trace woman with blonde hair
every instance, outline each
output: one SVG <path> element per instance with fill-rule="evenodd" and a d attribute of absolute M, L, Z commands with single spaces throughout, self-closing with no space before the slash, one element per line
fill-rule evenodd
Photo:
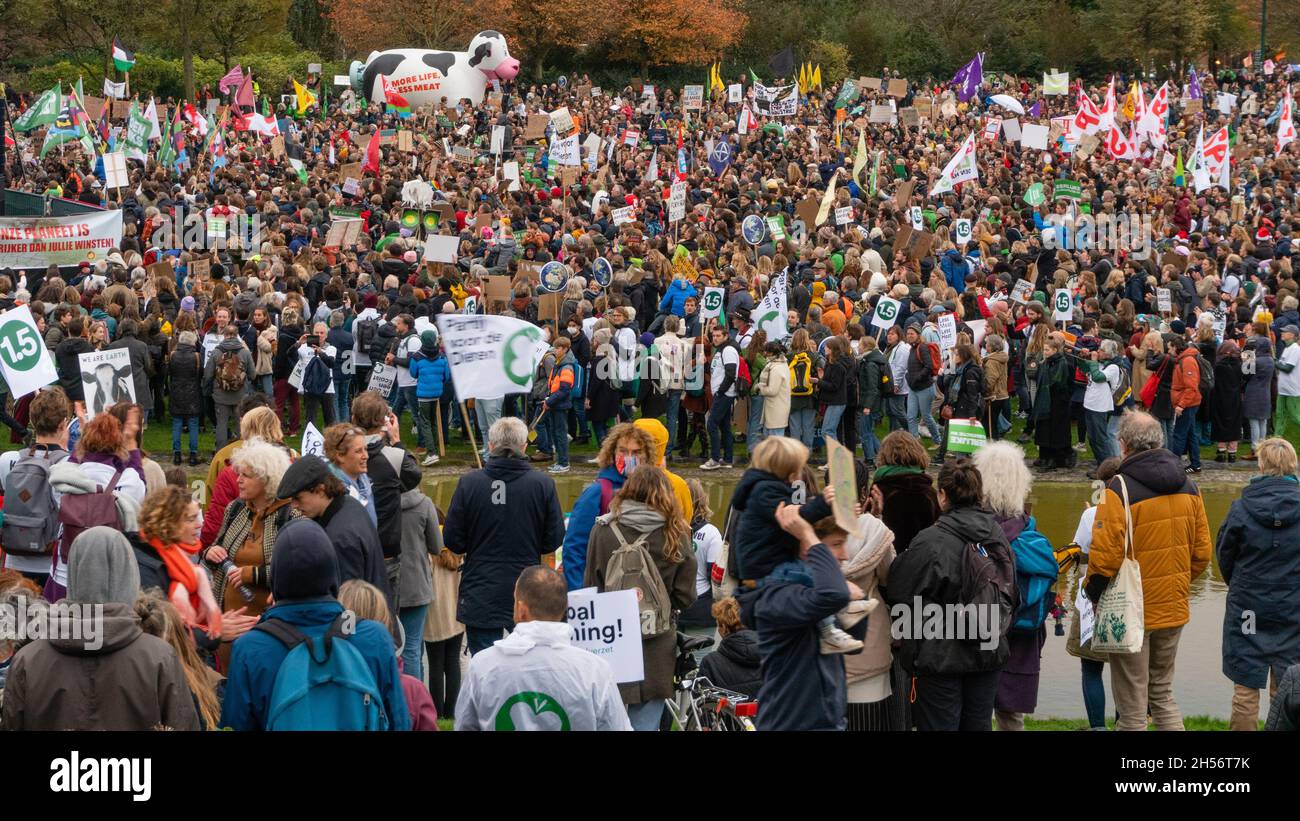
<path fill-rule="evenodd" d="M 196 566 L 201 545 L 199 536 L 203 520 L 199 505 L 185 488 L 169 485 L 150 493 L 144 500 L 139 515 L 139 537 L 161 558 L 168 580 L 165 595 L 177 610 L 186 625 L 201 625 L 212 635 L 218 634 L 221 628 L 220 611 L 211 593 L 211 583 L 203 568 Z"/>
<path fill-rule="evenodd" d="M 173 603 L 165 598 L 156 589 L 142 590 L 133 607 L 144 633 L 162 639 L 170 645 L 179 660 L 199 718 L 201 730 L 215 730 L 219 728 L 221 704 L 217 688 L 223 677 L 202 661 L 187 623 Z"/>
<path fill-rule="evenodd" d="M 400 651 L 403 637 L 393 634 L 397 626 L 393 620 L 386 596 L 374 584 L 358 579 L 351 579 L 341 584 L 338 591 L 338 600 L 344 609 L 355 614 L 356 618 L 373 620 L 382 625 L 393 639 L 400 666 Z M 418 678 L 401 672 L 400 680 L 411 721 L 411 730 L 416 731 L 437 731 L 438 714 L 429 691 Z"/>
<path fill-rule="evenodd" d="M 690 546 L 691 531 L 667 477 L 663 470 L 643 463 L 634 470 L 611 500 L 609 513 L 598 517 L 589 537 L 584 583 L 606 592 L 606 571 L 614 552 L 624 545 L 640 542 L 653 561 L 669 600 L 654 602 L 653 618 L 646 620 L 651 611 L 643 610 L 642 637 L 644 676 L 640 682 L 619 685 L 633 728 L 640 731 L 659 729 L 666 700 L 672 696 L 676 646 L 676 632 L 672 612 L 686 609 L 695 602 L 696 561 Z M 668 623 L 656 621 L 666 618 Z"/>

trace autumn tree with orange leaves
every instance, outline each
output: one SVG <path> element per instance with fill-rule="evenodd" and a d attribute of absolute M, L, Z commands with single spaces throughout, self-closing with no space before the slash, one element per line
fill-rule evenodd
<path fill-rule="evenodd" d="M 622 21 L 614 37 L 612 52 L 619 61 L 641 65 L 643 74 L 649 67 L 671 65 L 707 65 L 720 58 L 724 51 L 738 41 L 748 20 L 733 0 L 629 0 L 619 5 Z"/>
<path fill-rule="evenodd" d="M 467 48 L 472 37 L 479 31 L 498 27 L 504 2 L 493 0 L 478 2 L 455 0 L 335 0 L 328 15 L 350 55 L 365 57 L 370 51 L 394 48 L 417 48 L 459 50 Z"/>

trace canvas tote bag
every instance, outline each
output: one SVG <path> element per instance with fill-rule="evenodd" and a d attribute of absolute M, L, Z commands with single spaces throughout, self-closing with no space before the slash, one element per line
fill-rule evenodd
<path fill-rule="evenodd" d="M 1130 654 L 1140 652 L 1144 639 L 1144 602 L 1140 567 L 1134 556 L 1133 526 L 1127 486 L 1123 477 L 1119 476 L 1125 520 L 1125 555 L 1118 571 L 1100 598 L 1096 610 L 1096 621 L 1091 646 L 1092 651 Z"/>

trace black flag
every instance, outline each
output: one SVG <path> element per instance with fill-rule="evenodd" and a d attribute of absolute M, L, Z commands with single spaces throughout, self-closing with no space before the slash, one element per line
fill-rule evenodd
<path fill-rule="evenodd" d="M 792 46 L 787 47 L 769 57 L 769 67 L 775 77 L 788 78 L 793 75 L 795 67 L 795 61 Z"/>

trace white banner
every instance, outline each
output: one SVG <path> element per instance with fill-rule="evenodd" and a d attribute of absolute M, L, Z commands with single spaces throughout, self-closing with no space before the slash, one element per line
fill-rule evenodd
<path fill-rule="evenodd" d="M 790 336 L 787 321 L 787 292 L 788 272 L 784 270 L 771 283 L 769 290 L 756 307 L 754 315 L 754 327 L 765 332 L 769 341 L 780 341 Z"/>
<path fill-rule="evenodd" d="M 49 265 L 74 266 L 83 261 L 93 262 L 107 256 L 122 240 L 122 211 L 115 210 L 64 217 L 22 217 L 0 218 L 0 268 L 45 268 Z"/>
<path fill-rule="evenodd" d="M 112 405 L 124 401 L 134 403 L 136 399 L 130 359 L 130 351 L 125 348 L 79 354 L 78 358 L 80 374 L 84 387 L 86 413 L 88 420 L 109 409 Z"/>
<path fill-rule="evenodd" d="M 435 317 L 451 368 L 458 399 L 496 399 L 508 394 L 527 393 L 531 390 L 534 374 L 534 348 L 541 339 L 541 330 L 530 323 L 512 318 L 492 315 L 470 316 L 442 314 Z"/>
<path fill-rule="evenodd" d="M 580 166 L 582 162 L 581 155 L 581 147 L 576 133 L 566 138 L 554 141 L 551 145 L 550 156 L 559 166 Z"/>
<path fill-rule="evenodd" d="M 604 659 L 609 665 L 617 683 L 631 683 L 644 680 L 644 660 L 640 627 L 640 616 L 636 589 L 599 593 L 592 587 L 569 592 L 566 619 L 571 631 L 571 643 Z"/>
<path fill-rule="evenodd" d="M 44 344 L 29 307 L 25 305 L 0 314 L 0 365 L 12 396 L 16 400 L 58 380 L 58 375 L 51 354 Z"/>

